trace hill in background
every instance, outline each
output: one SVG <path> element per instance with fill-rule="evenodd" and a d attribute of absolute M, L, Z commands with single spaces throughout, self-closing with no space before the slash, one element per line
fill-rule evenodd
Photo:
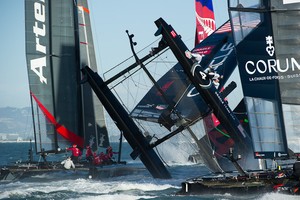
<path fill-rule="evenodd" d="M 24 139 L 28 139 L 33 137 L 33 132 L 32 117 L 31 108 L 29 107 L 20 108 L 8 107 L 0 107 L 0 136 L 6 135 L 9 134 L 17 134 Z"/>

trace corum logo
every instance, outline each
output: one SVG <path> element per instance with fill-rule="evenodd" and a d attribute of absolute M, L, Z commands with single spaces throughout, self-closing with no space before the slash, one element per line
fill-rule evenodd
<path fill-rule="evenodd" d="M 39 78 L 41 83 L 43 83 L 47 84 L 47 79 L 44 77 L 43 72 L 43 67 L 46 67 L 46 46 L 41 44 L 41 38 L 45 36 L 46 36 L 46 27 L 45 22 L 46 18 L 45 7 L 44 2 L 34 2 L 34 15 L 35 21 L 33 27 L 33 32 L 35 36 L 35 48 L 37 53 L 42 53 L 45 55 L 44 56 L 30 60 L 30 65 L 31 69 Z"/>
<path fill-rule="evenodd" d="M 269 55 L 272 56 L 274 55 L 275 49 L 273 45 L 273 40 L 272 36 L 267 36 L 266 39 L 266 43 L 267 45 L 266 50 Z"/>
<path fill-rule="evenodd" d="M 277 74 L 278 73 L 284 73 L 288 71 L 292 71 L 292 72 L 300 70 L 300 64 L 295 58 L 291 57 L 292 58 L 279 59 L 269 58 L 271 59 L 263 60 L 263 59 L 255 61 L 250 60 L 245 63 L 245 69 L 247 73 L 247 74 L 251 75 L 260 74 L 267 75 L 263 77 L 259 76 L 260 77 L 250 77 L 249 80 L 252 81 L 269 80 L 283 78 L 292 78 L 294 77 L 290 75 L 284 76 L 274 76 L 276 75 L 268 76 L 268 75 L 273 73 Z M 266 47 L 266 52 L 270 55 L 268 56 L 273 56 L 275 53 L 275 48 L 273 44 L 273 37 L 271 36 L 267 36 L 265 37 L 267 46 Z"/>

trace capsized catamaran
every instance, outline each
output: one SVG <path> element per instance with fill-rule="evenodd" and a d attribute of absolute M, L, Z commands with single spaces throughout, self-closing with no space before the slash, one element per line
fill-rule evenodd
<path fill-rule="evenodd" d="M 297 92 L 297 86 L 299 70 L 297 44 L 299 28 L 298 24 L 300 1 L 287 1 L 283 0 L 271 1 L 232 1 L 228 1 L 230 17 L 232 25 L 239 69 L 241 76 L 240 76 L 245 97 L 244 98 L 249 124 L 249 130 L 251 134 L 253 149 L 252 156 L 260 161 L 260 170 L 248 170 L 238 174 L 205 176 L 192 178 L 182 183 L 182 188 L 179 194 L 232 193 L 260 193 L 276 191 L 291 194 L 300 194 L 299 166 L 295 160 L 299 155 L 299 131 L 295 128 L 298 121 L 298 109 L 299 104 Z M 175 33 L 173 40 L 170 33 L 174 31 L 170 26 L 163 32 L 171 42 L 180 43 Z M 182 49 L 177 51 L 178 57 L 184 58 Z M 238 162 L 230 151 L 233 162 Z M 275 162 L 279 165 L 275 168 L 270 164 Z M 201 65 L 199 69 L 201 74 Z"/>
<path fill-rule="evenodd" d="M 155 122 L 160 124 L 170 130 L 177 126 L 184 125 L 183 129 L 190 133 L 196 144 L 198 150 L 196 153 L 200 155 L 203 163 L 213 172 L 222 172 L 236 170 L 231 161 L 224 156 L 235 143 L 234 137 L 238 140 L 239 135 L 235 136 L 228 133 L 212 111 L 212 107 L 203 98 L 196 89 L 193 83 L 189 80 L 180 63 L 178 63 L 156 82 L 163 90 L 165 95 L 170 101 L 174 103 L 174 106 L 170 105 L 163 97 L 156 87 L 152 87 L 144 97 L 131 112 L 131 116 L 138 119 Z M 226 101 L 237 116 L 238 120 L 244 123 L 243 120 L 247 118 L 245 114 L 246 109 L 243 102 L 243 97 L 241 89 L 240 81 L 236 79 L 237 75 L 237 63 L 230 23 L 229 20 L 220 26 L 215 32 L 211 33 L 215 28 L 212 1 L 196 1 L 197 31 L 195 42 L 199 41 L 198 36 L 204 40 L 191 51 L 194 54 L 199 54 L 212 57 L 208 65 L 210 70 L 220 76 L 217 89 L 225 99 L 230 99 Z M 252 151 L 245 150 L 244 152 L 239 152 L 243 158 L 240 163 L 243 168 L 259 169 L 258 162 L 252 158 Z M 200 123 L 204 123 L 206 135 L 201 130 L 193 128 L 193 126 Z M 214 53 L 212 52 L 217 48 Z M 218 80 L 214 79 L 214 82 Z"/>

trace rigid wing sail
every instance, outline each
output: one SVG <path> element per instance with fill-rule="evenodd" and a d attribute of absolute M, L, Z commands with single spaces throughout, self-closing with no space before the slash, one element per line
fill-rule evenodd
<path fill-rule="evenodd" d="M 86 0 L 80 0 L 76 1 L 70 0 L 47 0 L 43 1 L 33 0 L 25 0 L 26 54 L 29 84 L 34 126 L 36 149 L 39 152 L 59 152 L 60 149 L 70 145 L 70 143 L 76 144 L 82 148 L 86 145 L 90 145 L 95 149 L 100 146 L 108 146 L 109 142 L 104 121 L 104 112 L 101 104 L 88 86 L 84 85 L 80 85 L 81 75 L 80 69 L 87 64 L 97 70 L 90 23 L 88 6 Z"/>
<path fill-rule="evenodd" d="M 252 2 L 242 1 L 239 6 L 234 3 L 230 4 L 230 13 L 236 17 L 232 19 L 239 65 L 243 90 L 244 91 L 246 107 L 249 119 L 249 125 L 253 140 L 254 154 L 255 158 L 272 159 L 285 159 L 299 154 L 300 148 L 299 130 L 297 127 L 299 116 L 299 93 L 297 87 L 299 84 L 299 56 L 298 52 L 299 46 L 297 41 L 299 37 L 299 13 L 294 9 L 298 9 L 300 5 L 300 1 L 270 1 L 268 6 L 261 2 Z M 262 7 L 273 11 L 269 12 L 263 11 Z M 241 7 L 238 11 L 235 7 Z"/>
<path fill-rule="evenodd" d="M 195 0 L 195 5 L 196 23 L 196 27 L 195 42 L 195 46 L 201 42 L 216 30 L 216 26 L 215 19 L 214 15 L 213 4 L 212 0 Z"/>
<path fill-rule="evenodd" d="M 212 110 L 207 106 L 201 106 L 205 104 L 200 96 L 195 92 L 194 87 L 190 82 L 183 71 L 180 64 L 177 64 L 156 82 L 158 83 L 167 97 L 174 105 L 169 105 L 160 93 L 157 88 L 153 87 L 150 90 L 131 112 L 131 116 L 138 119 L 156 122 L 164 126 L 170 130 L 173 125 L 177 122 L 178 117 L 171 114 L 172 110 L 177 110 L 186 121 L 191 122 L 201 118 L 209 113 Z M 195 0 L 196 22 L 196 39 L 195 41 L 197 44 L 211 34 L 215 29 L 215 24 L 212 1 Z M 199 50 L 201 54 L 205 55 L 209 53 L 209 45 L 208 45 Z M 211 43 L 217 42 L 216 41 L 219 36 L 212 39 Z M 187 97 L 199 96 L 196 98 L 187 98 Z"/>
<path fill-rule="evenodd" d="M 205 116 L 210 116 L 212 111 L 211 106 L 206 103 L 187 77 L 180 64 L 177 64 L 159 80 L 157 82 L 163 90 L 168 98 L 172 101 L 174 106 L 170 106 L 163 99 L 157 89 L 153 87 L 132 111 L 130 116 L 140 119 L 156 122 L 164 126 L 169 129 L 176 124 L 179 119 L 171 110 L 176 110 L 176 113 L 180 113 L 181 117 L 190 124 L 196 123 Z M 212 70 L 221 76 L 218 87 L 220 89 L 228 86 L 232 79 L 232 75 L 236 73 L 237 69 L 237 65 L 231 32 L 230 22 L 228 21 L 194 48 L 191 52 L 200 54 L 206 56 L 212 56 L 211 60 L 208 64 Z M 206 134 L 197 142 L 200 153 L 204 162 L 211 170 L 216 171 L 230 170 L 234 169 L 230 162 L 222 156 L 228 152 L 228 149 L 234 145 L 234 140 L 230 137 L 219 123 L 211 122 L 210 125 L 207 120 L 206 125 Z M 239 111 L 243 105 L 241 104 L 242 96 L 241 94 L 238 101 L 231 106 Z M 235 87 L 234 83 L 223 92 L 225 98 Z M 252 162 L 252 158 L 249 162 L 245 161 L 244 165 L 249 167 Z M 211 53 L 216 46 L 220 46 L 217 52 Z M 244 114 L 239 117 L 243 118 Z"/>

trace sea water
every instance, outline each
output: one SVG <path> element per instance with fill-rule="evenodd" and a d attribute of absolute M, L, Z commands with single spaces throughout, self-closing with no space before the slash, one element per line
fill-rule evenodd
<path fill-rule="evenodd" d="M 208 171 L 203 165 L 186 162 L 176 163 L 168 163 L 168 169 L 172 175 L 172 179 L 165 180 L 155 179 L 145 170 L 139 173 L 134 173 L 123 176 L 101 179 L 90 179 L 85 175 L 75 171 L 66 171 L 58 172 L 53 174 L 49 173 L 34 175 L 27 178 L 12 182 L 4 182 L 0 183 L 0 199 L 26 199 L 30 200 L 43 199 L 57 199 L 102 200 L 116 200 L 157 199 L 161 200 L 168 199 L 185 199 L 189 200 L 200 199 L 211 200 L 209 199 L 224 200 L 238 199 L 242 200 L 255 199 L 267 200 L 272 199 L 277 200 L 286 199 L 299 199 L 299 196 L 286 195 L 275 193 L 269 193 L 261 195 L 246 195 L 234 196 L 229 193 L 225 195 L 209 195 L 187 196 L 177 196 L 176 194 L 181 188 L 181 182 L 189 178 L 194 177 L 208 173 Z M 30 145 L 29 143 L 0 143 L 1 154 L 0 155 L 0 166 L 9 164 L 18 160 L 27 160 L 28 156 L 27 151 Z M 131 149 L 129 145 L 125 143 L 123 147 L 122 160 L 126 160 L 129 166 L 143 166 L 139 160 L 133 161 L 129 156 Z M 113 145 L 117 148 L 117 144 Z"/>

